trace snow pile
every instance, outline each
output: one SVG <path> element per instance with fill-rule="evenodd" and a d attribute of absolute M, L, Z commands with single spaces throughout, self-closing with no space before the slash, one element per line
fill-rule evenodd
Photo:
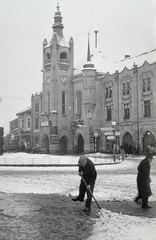
<path fill-rule="evenodd" d="M 99 218 L 94 227 L 93 231 L 93 235 L 86 240 L 104 240 L 102 239 L 109 240 L 148 240 L 146 239 L 155 240 L 156 238 L 156 219 L 152 220 L 148 220 L 148 218 L 129 216 L 130 215 L 124 215 L 121 213 L 114 213 L 110 211 L 103 209 L 99 211 Z"/>

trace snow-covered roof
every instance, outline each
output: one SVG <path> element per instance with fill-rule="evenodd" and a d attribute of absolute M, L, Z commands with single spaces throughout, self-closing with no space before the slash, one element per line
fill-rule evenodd
<path fill-rule="evenodd" d="M 91 56 L 91 61 L 94 65 L 95 69 L 99 72 L 114 74 L 116 71 L 117 69 L 120 73 L 126 66 L 128 69 L 132 69 L 134 66 L 135 63 L 138 67 L 143 65 L 145 61 L 146 61 L 151 64 L 155 62 L 156 62 L 156 49 L 131 57 L 132 56 L 127 57 L 124 59 L 119 61 L 115 61 L 115 60 L 110 58 L 109 56 L 104 54 L 103 52 L 96 48 Z M 83 66 L 86 62 L 86 58 L 82 59 L 75 65 L 74 75 L 75 73 L 75 75 L 81 72 L 83 68 Z"/>
<path fill-rule="evenodd" d="M 31 111 L 31 108 L 29 107 L 23 110 L 18 113 L 15 114 L 18 115 L 19 115 L 25 112 Z"/>
<path fill-rule="evenodd" d="M 129 68 L 127 69 L 132 69 L 134 66 L 134 64 L 138 66 L 139 67 L 141 67 L 144 63 L 146 61 L 150 64 L 154 63 L 155 61 L 156 63 L 156 49 L 146 52 L 143 53 L 132 57 L 128 57 L 118 62 L 117 65 L 118 68 L 116 70 L 122 71 L 124 68 L 125 67 Z"/>
<path fill-rule="evenodd" d="M 63 35 L 62 37 L 56 32 L 54 32 L 52 38 L 49 43 L 50 44 L 48 44 L 44 47 L 49 47 L 52 43 L 52 41 L 55 37 L 57 40 L 57 42 L 59 46 L 62 46 L 69 47 L 69 45 L 65 39 Z"/>

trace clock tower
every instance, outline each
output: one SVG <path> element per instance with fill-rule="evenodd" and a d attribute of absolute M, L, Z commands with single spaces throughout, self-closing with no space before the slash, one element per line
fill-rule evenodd
<path fill-rule="evenodd" d="M 73 88 L 71 78 L 72 80 L 74 65 L 74 43 L 72 36 L 67 43 L 63 34 L 63 26 L 61 13 L 60 8 L 58 3 L 56 9 L 54 18 L 52 39 L 48 42 L 46 38 L 43 41 L 43 88 L 42 95 L 43 93 L 42 104 L 42 118 L 41 122 L 47 122 L 47 124 L 41 124 L 41 132 L 43 140 L 49 141 L 49 151 L 52 152 L 60 151 L 60 140 L 63 136 L 65 140 L 62 140 L 62 148 L 66 151 L 70 151 L 71 146 L 66 142 L 73 142 L 71 140 L 64 142 L 67 137 L 72 138 L 72 134 L 70 132 L 70 123 L 69 116 L 72 115 L 73 96 Z"/>

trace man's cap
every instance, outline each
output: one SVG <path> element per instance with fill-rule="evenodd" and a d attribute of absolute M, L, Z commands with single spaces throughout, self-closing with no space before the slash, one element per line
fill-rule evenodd
<path fill-rule="evenodd" d="M 78 165 L 81 166 L 85 167 L 83 166 L 85 166 L 87 162 L 87 158 L 85 156 L 81 156 L 78 161 Z"/>

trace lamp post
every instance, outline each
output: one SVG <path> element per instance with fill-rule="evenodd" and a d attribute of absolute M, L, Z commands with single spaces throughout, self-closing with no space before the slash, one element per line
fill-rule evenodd
<path fill-rule="evenodd" d="M 95 143 L 95 148 L 94 149 L 96 154 L 97 150 L 97 142 L 98 132 L 96 132 L 94 133 Z"/>
<path fill-rule="evenodd" d="M 113 147 L 114 159 L 114 163 L 115 161 L 115 151 L 116 145 L 115 136 L 115 132 L 116 122 L 114 121 L 112 121 L 113 133 L 114 138 L 113 143 Z"/>

